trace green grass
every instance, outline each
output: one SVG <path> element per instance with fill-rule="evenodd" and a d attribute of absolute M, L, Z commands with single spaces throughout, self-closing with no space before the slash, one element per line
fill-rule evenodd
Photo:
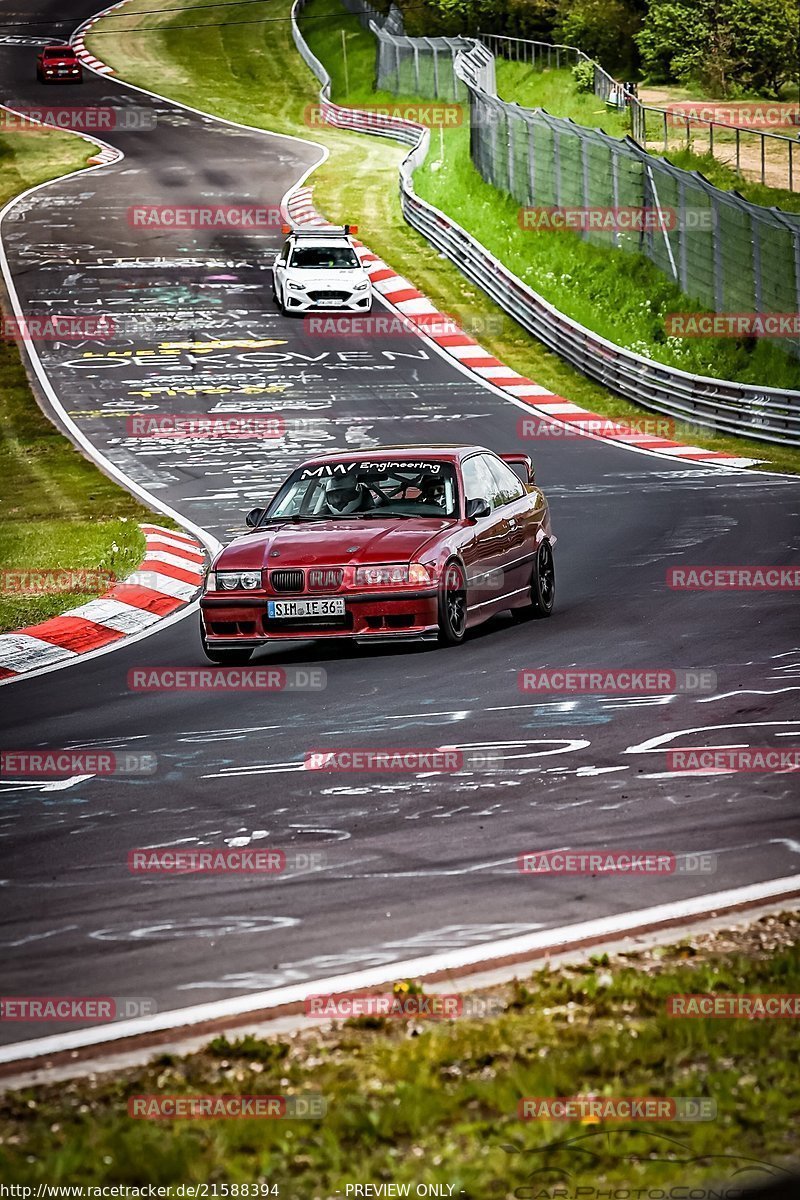
<path fill-rule="evenodd" d="M 627 115 L 607 106 L 593 93 L 579 91 L 570 69 L 564 68 L 535 69 L 523 62 L 509 61 L 498 58 L 496 62 L 497 92 L 505 100 L 515 102 L 526 108 L 541 108 L 558 117 L 567 117 L 584 126 L 601 129 L 612 136 L 621 138 L 630 133 L 630 123 Z"/>
<path fill-rule="evenodd" d="M 318 207 L 332 221 L 357 223 L 364 242 L 417 286 L 442 310 L 463 319 L 492 353 L 516 370 L 593 412 L 623 420 L 640 419 L 643 411 L 586 378 L 534 340 L 403 221 L 397 196 L 397 171 L 406 149 L 382 139 L 308 126 L 308 110 L 317 102 L 318 84 L 296 52 L 287 20 L 261 25 L 220 25 L 215 13 L 193 12 L 191 21 L 210 25 L 210 29 L 174 29 L 187 21 L 179 14 L 135 17 L 136 7 L 152 9 L 146 0 L 125 7 L 125 34 L 113 34 L 114 19 L 103 21 L 89 40 L 90 48 L 130 81 L 218 115 L 277 132 L 302 134 L 328 147 L 331 157 L 311 178 Z M 343 11 L 337 0 L 317 0 L 306 16 L 304 31 L 314 52 L 324 61 L 333 80 L 333 99 L 351 105 L 413 103 L 415 98 L 373 93 L 374 53 L 370 35 Z M 767 470 L 800 471 L 799 452 L 692 427 L 676 435 L 695 444 L 764 460 Z M 652 284 L 640 278 L 640 302 L 650 302 L 652 288 L 662 288 L 665 279 L 646 262 L 625 254 L 622 258 L 623 276 L 614 271 L 614 288 L 629 305 L 641 262 L 653 271 Z M 505 201 L 473 172 L 469 180 L 498 212 Z M 457 158 L 452 146 L 463 145 L 464 130 L 446 134 L 447 163 Z M 347 30 L 349 92 L 345 94 L 340 28 Z M 760 346 L 759 356 L 773 349 L 776 370 L 795 370 L 775 348 Z M 253 17 L 247 6 L 234 6 L 225 18 L 232 22 Z M 291 8 L 288 0 L 276 0 L 270 16 L 286 18 Z M 431 182 L 442 194 L 441 171 L 435 184 L 429 170 L 418 175 L 421 191 Z M 445 195 L 441 206 L 458 218 L 456 197 Z M 596 301 L 600 317 L 604 319 L 611 299 Z M 637 324 L 637 331 L 654 323 L 652 314 Z M 136 24 L 146 25 L 149 33 L 131 31 Z M 571 238 L 581 253 L 584 244 Z M 531 234 L 523 235 L 529 251 Z"/>
<path fill-rule="evenodd" d="M 584 126 L 600 129 L 612 136 L 622 138 L 631 133 L 628 115 L 608 107 L 593 94 L 579 91 L 570 69 L 536 69 L 522 62 L 497 60 L 497 92 L 505 99 L 529 108 L 539 107 L 558 117 L 569 118 Z M 676 125 L 670 129 L 669 136 L 681 145 L 663 151 L 663 124 L 658 114 L 648 114 L 648 140 L 652 154 L 667 157 L 671 163 L 684 169 L 699 171 L 715 186 L 723 190 L 736 190 L 748 201 L 766 207 L 775 206 L 791 212 L 800 212 L 800 193 L 783 188 L 765 186 L 748 178 L 707 152 L 708 138 L 697 125 L 693 136 L 695 150 L 684 148 L 685 132 Z M 714 140 L 720 144 L 734 141 L 735 135 L 718 128 Z M 757 147 L 756 139 L 743 133 L 741 137 L 742 147 Z M 800 146 L 795 149 L 796 170 L 800 175 Z M 675 99 L 686 99 L 682 89 L 676 89 Z"/>
<path fill-rule="evenodd" d="M 122 576 L 142 559 L 145 541 L 136 523 L 153 515 L 86 460 L 42 413 L 35 400 L 16 344 L 0 341 L 0 561 L 4 570 L 27 571 L 32 569 L 99 570 Z M 0 137 L 0 205 L 30 187 L 84 166 L 90 152 L 80 138 L 54 131 L 39 133 L 10 133 Z M 49 618 L 93 598 L 99 592 L 58 592 L 26 597 L 0 585 L 0 633 Z"/>
<path fill-rule="evenodd" d="M 730 932 L 665 948 L 538 973 L 523 982 L 493 992 L 501 1015 L 479 1019 L 350 1021 L 327 1030 L 311 1029 L 272 1039 L 218 1036 L 205 1050 L 184 1058 L 162 1053 L 148 1065 L 0 1096 L 0 1173 L 5 1183 L 169 1185 L 197 1182 L 269 1182 L 285 1200 L 333 1200 L 350 1183 L 447 1183 L 480 1200 L 549 1194 L 552 1186 L 661 1189 L 727 1180 L 754 1160 L 777 1171 L 797 1153 L 795 1124 L 800 1111 L 800 1077 L 796 1070 L 796 1032 L 792 1020 L 678 1019 L 666 1016 L 667 997 L 677 993 L 800 993 L 800 917 L 765 918 L 748 931 Z M 583 1095 L 605 1096 L 708 1097 L 717 1103 L 717 1118 L 706 1122 L 597 1124 L 524 1122 L 516 1116 L 520 1098 Z M 321 1120 L 130 1120 L 127 1098 L 140 1095 L 322 1095 L 328 1108 Z M 534 1192 L 522 1191 L 537 1168 L 549 1170 Z M 550 1145 L 581 1137 L 584 1151 Z"/>

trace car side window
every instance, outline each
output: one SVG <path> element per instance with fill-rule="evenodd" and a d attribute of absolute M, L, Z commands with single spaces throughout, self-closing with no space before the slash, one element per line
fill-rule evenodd
<path fill-rule="evenodd" d="M 279 255 L 279 262 L 285 266 L 288 260 L 291 244 L 288 239 L 284 244 Z"/>
<path fill-rule="evenodd" d="M 496 505 L 495 497 L 497 488 L 484 455 L 475 455 L 465 461 L 462 468 L 462 473 L 466 500 L 477 499 L 485 499 L 493 509 Z"/>
<path fill-rule="evenodd" d="M 486 461 L 494 483 L 495 506 L 504 505 L 520 498 L 525 495 L 525 488 L 516 474 L 510 467 L 499 459 L 487 456 Z"/>

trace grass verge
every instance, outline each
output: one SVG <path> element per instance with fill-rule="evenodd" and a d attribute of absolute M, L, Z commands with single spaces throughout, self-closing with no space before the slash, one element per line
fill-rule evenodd
<path fill-rule="evenodd" d="M 403 221 L 397 197 L 397 170 L 406 150 L 384 140 L 317 127 L 307 115 L 317 99 L 318 85 L 298 55 L 291 37 L 289 0 L 276 0 L 269 23 L 236 25 L 253 19 L 248 6 L 232 5 L 223 26 L 216 15 L 185 8 L 202 28 L 179 28 L 188 24 L 182 14 L 136 15 L 137 8 L 152 9 L 146 0 L 134 0 L 118 17 L 101 21 L 89 39 L 91 50 L 114 67 L 123 78 L 209 112 L 261 128 L 307 136 L 330 149 L 330 159 L 312 176 L 317 204 L 331 220 L 357 222 L 362 239 L 401 274 L 410 278 L 440 308 L 481 329 L 480 341 L 503 362 L 593 412 L 623 420 L 640 419 L 642 410 L 587 379 L 535 341 Z M 306 14 L 303 32 L 332 75 L 334 99 L 351 104 L 397 103 L 399 98 L 371 91 L 375 63 L 371 38 L 335 0 L 318 0 Z M 714 449 L 763 459 L 765 469 L 800 472 L 800 452 L 692 427 L 676 431 L 677 438 Z M 653 288 L 665 282 L 646 260 L 623 255 L 625 274 L 621 280 L 615 271 L 615 290 L 628 305 L 636 282 L 628 275 L 639 262 L 653 271 Z M 496 210 L 503 198 L 481 180 L 471 165 L 470 187 L 482 188 L 489 214 Z M 440 185 L 445 172 L 440 170 L 434 177 L 446 210 L 459 220 L 454 194 Z M 349 90 L 345 93 L 341 30 L 346 30 Z M 605 294 L 596 304 L 602 317 L 617 301 Z M 642 303 L 651 301 L 648 281 L 640 280 Z M 546 297 L 556 304 L 565 290 L 561 285 Z M 636 330 L 656 322 L 650 309 Z M 447 164 L 457 160 L 447 141 Z M 530 255 L 531 234 L 525 233 L 525 248 Z M 570 274 L 584 277 L 582 264 Z M 447 135 L 463 140 L 463 130 Z M 570 239 L 582 250 L 580 239 Z M 420 191 L 428 185 L 421 177 Z"/>
<path fill-rule="evenodd" d="M 439 1019 L 361 1018 L 272 1039 L 220 1037 L 187 1058 L 161 1053 L 150 1065 L 6 1094 L 0 1098 L 0 1170 L 5 1183 L 160 1185 L 179 1195 L 173 1185 L 196 1183 L 265 1184 L 286 1200 L 331 1200 L 345 1195 L 347 1184 L 390 1183 L 449 1185 L 453 1193 L 486 1200 L 583 1194 L 577 1188 L 632 1188 L 631 1196 L 725 1180 L 741 1195 L 748 1182 L 783 1173 L 797 1150 L 794 1125 L 800 1108 L 800 1078 L 795 1068 L 796 1033 L 793 1020 L 678 1018 L 666 1014 L 671 994 L 800 993 L 800 915 L 766 917 L 748 927 L 695 938 L 680 944 L 539 972 L 522 982 L 492 992 L 492 1017 Z M 705 1097 L 717 1107 L 713 1119 L 695 1121 L 555 1122 L 518 1119 L 522 1097 Z M 328 1109 L 320 1120 L 148 1120 L 128 1117 L 128 1101 L 135 1096 L 199 1096 L 320 1096 Z"/>
<path fill-rule="evenodd" d="M 142 559 L 145 543 L 137 522 L 154 516 L 84 458 L 43 414 L 31 394 L 31 387 L 15 343 L 0 340 L 0 533 L 0 561 L 5 571 L 56 569 L 66 571 L 97 571 L 122 576 L 135 568 Z M 90 151 L 81 139 L 54 130 L 40 133 L 9 133 L 0 137 L 0 207 L 26 189 L 84 166 Z M 36 595 L 18 594 L 7 585 L 0 589 L 0 633 L 49 618 L 89 600 L 106 588 L 86 591 L 54 591 Z"/>

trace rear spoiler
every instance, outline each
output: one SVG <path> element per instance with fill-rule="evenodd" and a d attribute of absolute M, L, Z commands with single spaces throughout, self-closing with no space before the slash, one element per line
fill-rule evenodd
<path fill-rule="evenodd" d="M 532 459 L 529 454 L 521 453 L 512 453 L 510 454 L 500 454 L 498 457 L 510 466 L 521 468 L 524 475 L 524 482 L 531 484 L 535 483 L 535 471 Z"/>

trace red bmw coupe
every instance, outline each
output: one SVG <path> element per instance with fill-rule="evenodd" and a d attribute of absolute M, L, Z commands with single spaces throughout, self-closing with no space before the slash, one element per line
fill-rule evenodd
<path fill-rule="evenodd" d="M 556 592 L 549 504 L 534 482 L 533 464 L 527 454 L 498 455 L 478 445 L 395 446 L 321 456 L 304 463 L 290 475 L 266 508 L 254 508 L 245 518 L 250 530 L 222 550 L 209 571 L 201 604 L 201 630 L 204 653 L 215 663 L 242 663 L 261 644 L 288 640 L 342 638 L 366 642 L 437 639 L 444 644 L 460 644 L 467 629 L 506 609 L 519 618 L 550 616 Z"/>

